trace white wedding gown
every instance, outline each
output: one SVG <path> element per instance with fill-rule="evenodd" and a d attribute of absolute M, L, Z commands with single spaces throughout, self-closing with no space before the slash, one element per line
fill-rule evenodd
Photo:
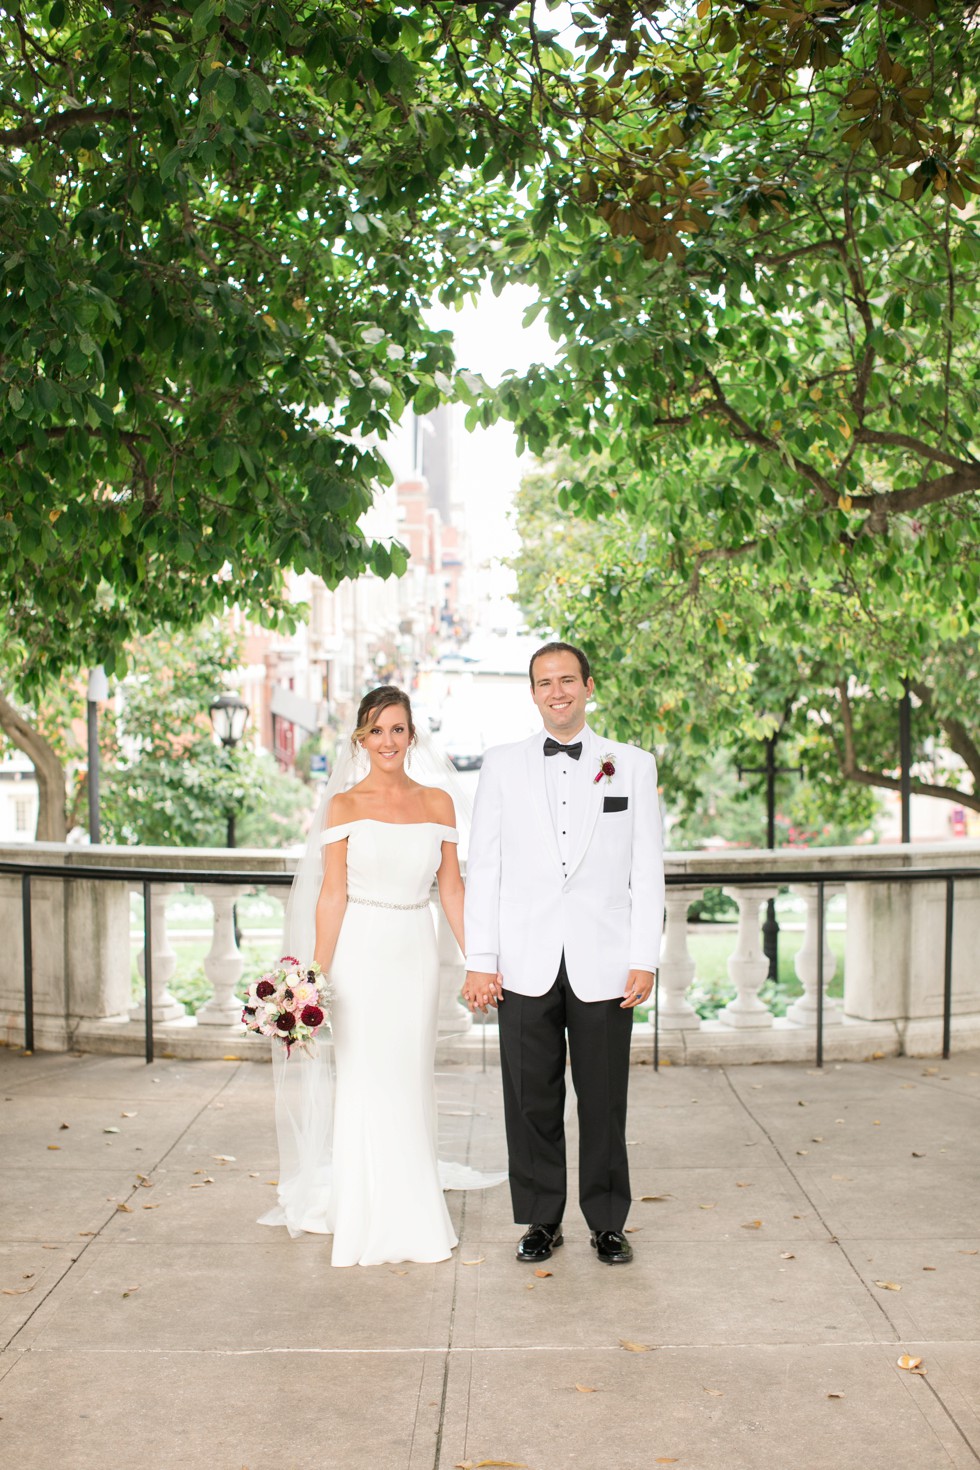
<path fill-rule="evenodd" d="M 324 831 L 321 844 L 346 840 L 348 902 L 329 975 L 334 991 L 330 1014 L 336 1076 L 332 1128 L 332 1162 L 324 1166 L 315 1133 L 330 1117 L 322 1097 L 330 1082 L 322 1064 L 295 1056 L 278 1064 L 280 1077 L 300 1086 L 290 1107 L 280 1089 L 277 1101 L 281 1159 L 279 1203 L 260 1223 L 286 1224 L 294 1235 L 304 1231 L 333 1234 L 332 1266 L 446 1260 L 457 1243 L 442 1188 L 486 1187 L 507 1177 L 456 1168 L 448 1179 L 437 1157 L 434 1067 L 437 1026 L 439 961 L 429 895 L 444 841 L 458 841 L 456 830 L 430 822 L 403 824 L 361 819 Z M 304 1072 L 289 1072 L 298 1061 Z"/>

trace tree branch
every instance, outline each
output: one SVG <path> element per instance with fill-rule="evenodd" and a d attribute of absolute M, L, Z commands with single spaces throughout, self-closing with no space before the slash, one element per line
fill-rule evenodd
<path fill-rule="evenodd" d="M 947 465 L 950 469 L 959 470 L 977 462 L 971 459 L 965 459 L 930 445 L 910 435 L 892 431 L 878 431 L 862 426 L 855 430 L 854 436 L 855 442 L 886 447 L 905 448 L 920 458 Z"/>
<path fill-rule="evenodd" d="M 837 688 L 841 703 L 841 710 L 844 738 L 844 751 L 840 761 L 842 774 L 849 780 L 868 786 L 891 790 L 902 791 L 901 779 L 884 773 L 867 771 L 860 766 L 857 759 L 854 737 L 852 713 L 845 683 L 838 683 Z M 912 778 L 908 786 L 912 793 L 954 802 L 980 812 L 980 791 L 972 793 L 956 788 L 925 782 Z"/>
<path fill-rule="evenodd" d="M 39 809 L 35 841 L 64 842 L 67 835 L 66 810 L 67 800 L 65 772 L 61 762 L 51 745 L 0 692 L 0 727 L 12 742 L 29 757 L 35 771 L 39 795 Z"/>
<path fill-rule="evenodd" d="M 0 144 L 16 147 L 23 147 L 42 138 L 52 139 L 75 125 L 122 119 L 131 119 L 132 115 L 127 108 L 88 105 L 65 112 L 53 114 L 41 122 L 28 123 L 18 128 L 0 130 Z"/>

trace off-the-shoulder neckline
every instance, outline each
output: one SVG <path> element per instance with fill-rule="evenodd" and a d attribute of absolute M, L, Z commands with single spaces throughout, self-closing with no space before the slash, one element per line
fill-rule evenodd
<path fill-rule="evenodd" d="M 433 826 L 452 831 L 457 830 L 455 825 L 432 821 L 412 822 L 392 822 L 374 818 L 364 817 L 353 819 L 347 822 L 339 823 L 332 827 L 323 828 L 324 833 L 335 831 L 364 822 L 368 822 L 391 827 L 410 827 Z"/>

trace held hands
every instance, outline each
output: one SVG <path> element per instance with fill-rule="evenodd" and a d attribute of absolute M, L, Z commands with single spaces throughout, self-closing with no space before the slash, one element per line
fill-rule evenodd
<path fill-rule="evenodd" d="M 624 991 L 624 999 L 621 1003 L 620 1008 L 633 1008 L 644 1003 L 649 999 L 652 992 L 655 980 L 655 972 L 634 969 L 630 970 Z"/>
<path fill-rule="evenodd" d="M 472 1013 L 479 1010 L 486 1014 L 488 1007 L 496 1008 L 503 998 L 502 976 L 499 972 L 495 973 L 468 971 L 462 991 L 462 997 Z"/>

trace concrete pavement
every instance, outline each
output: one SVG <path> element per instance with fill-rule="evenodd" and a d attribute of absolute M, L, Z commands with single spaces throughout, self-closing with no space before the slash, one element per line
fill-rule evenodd
<path fill-rule="evenodd" d="M 276 1162 L 269 1067 L 239 1062 L 139 1061 L 130 1057 L 25 1056 L 0 1048 L 0 1464 L 12 1470 L 77 1470 L 136 1465 L 149 1470 L 430 1470 L 507 1463 L 538 1470 L 764 1470 L 964 1470 L 980 1462 L 980 1053 L 964 1053 L 943 1064 L 891 1057 L 874 1063 L 713 1068 L 635 1066 L 630 1090 L 634 1265 L 610 1269 L 595 1262 L 578 1208 L 568 1209 L 565 1244 L 542 1275 L 516 1263 L 507 1189 L 449 1197 L 462 1242 L 454 1260 L 436 1265 L 333 1270 L 323 1239 L 292 1240 L 254 1223 L 272 1197 Z M 501 1153 L 499 1072 L 459 1066 L 439 1074 L 440 1105 L 450 1125 L 472 1139 L 472 1163 L 490 1168 Z M 898 1367 L 902 1354 L 921 1358 L 922 1375 Z"/>

